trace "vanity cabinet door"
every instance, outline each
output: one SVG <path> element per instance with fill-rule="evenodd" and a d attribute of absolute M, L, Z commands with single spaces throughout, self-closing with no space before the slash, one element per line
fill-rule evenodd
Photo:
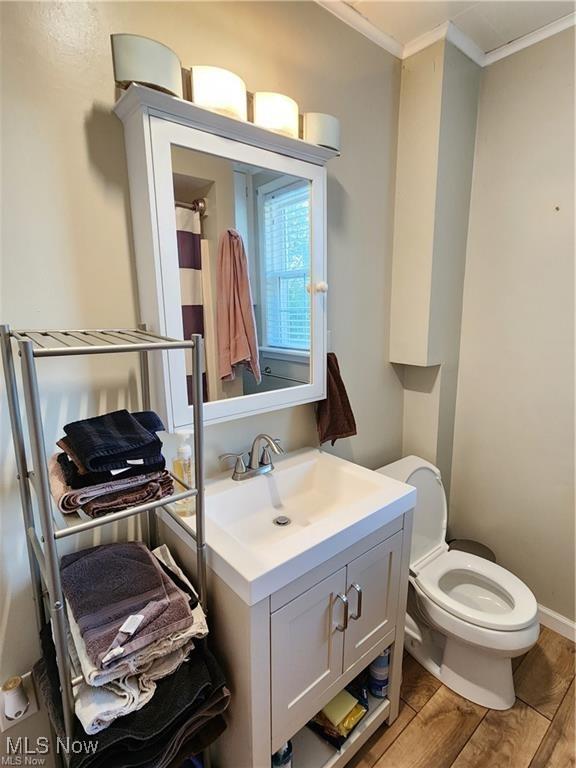
<path fill-rule="evenodd" d="M 325 703 L 318 704 L 318 699 L 326 689 L 340 677 L 342 670 L 344 632 L 337 629 L 344 622 L 344 604 L 338 596 L 344 594 L 346 587 L 346 567 L 337 571 L 271 615 L 271 655 L 272 743 L 273 751 L 286 741 L 308 721 Z"/>
<path fill-rule="evenodd" d="M 349 603 L 349 624 L 345 636 L 344 661 L 344 672 L 354 665 L 394 627 L 398 597 L 402 538 L 402 531 L 394 535 L 348 564 L 347 569 L 347 595 Z"/>

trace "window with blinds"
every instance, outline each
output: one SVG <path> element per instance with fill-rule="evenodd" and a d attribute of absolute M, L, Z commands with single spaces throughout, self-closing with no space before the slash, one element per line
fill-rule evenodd
<path fill-rule="evenodd" d="M 297 182 L 261 194 L 260 205 L 261 225 L 260 281 L 262 298 L 263 346 L 291 350 L 310 351 L 310 296 L 307 289 L 310 278 L 310 191 L 308 182 Z"/>

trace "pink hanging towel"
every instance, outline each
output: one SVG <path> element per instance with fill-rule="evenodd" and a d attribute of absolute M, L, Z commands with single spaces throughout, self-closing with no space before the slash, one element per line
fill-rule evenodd
<path fill-rule="evenodd" d="M 243 242 L 239 233 L 233 229 L 228 229 L 220 236 L 218 254 L 217 295 L 217 325 L 220 379 L 232 381 L 235 377 L 235 366 L 244 365 L 252 372 L 258 385 L 261 381 L 257 334 L 250 285 L 247 260 Z"/>

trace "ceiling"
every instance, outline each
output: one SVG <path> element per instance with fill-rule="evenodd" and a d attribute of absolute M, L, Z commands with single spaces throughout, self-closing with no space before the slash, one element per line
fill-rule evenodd
<path fill-rule="evenodd" d="M 531 33 L 575 11 L 575 2 L 560 0 L 487 0 L 477 1 L 455 0 L 422 2 L 417 0 L 392 1 L 370 0 L 349 0 L 347 4 L 360 14 L 379 30 L 403 46 L 443 24 L 450 21 L 485 53 L 489 52 Z"/>

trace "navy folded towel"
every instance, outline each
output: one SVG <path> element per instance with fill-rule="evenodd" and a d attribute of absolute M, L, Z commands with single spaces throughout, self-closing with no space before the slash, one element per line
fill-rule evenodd
<path fill-rule="evenodd" d="M 97 472 L 87 472 L 83 475 L 77 466 L 66 453 L 59 453 L 57 459 L 67 485 L 74 490 L 80 489 L 100 484 L 151 473 L 161 472 L 165 469 L 166 461 L 162 455 L 154 457 L 144 457 L 141 463 L 113 474 L 109 471 Z M 65 441 L 60 441 L 58 444 L 65 449 Z"/>
<path fill-rule="evenodd" d="M 123 409 L 96 417 L 73 422 L 64 427 L 67 442 L 83 467 L 89 472 L 100 472 L 128 468 L 130 463 L 152 458 L 157 460 L 161 453 L 162 443 L 155 432 L 165 430 L 162 421 L 153 411 L 132 414 Z"/>

